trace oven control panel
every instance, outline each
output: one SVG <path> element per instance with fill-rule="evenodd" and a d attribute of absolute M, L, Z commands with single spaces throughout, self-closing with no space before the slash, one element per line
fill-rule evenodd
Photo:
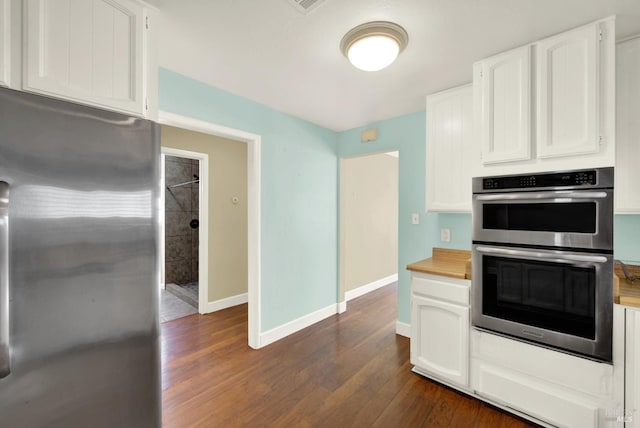
<path fill-rule="evenodd" d="M 595 186 L 598 184 L 597 179 L 598 175 L 595 169 L 578 171 L 554 173 L 542 174 L 506 176 L 482 178 L 482 190 L 521 189 L 534 188 Z"/>

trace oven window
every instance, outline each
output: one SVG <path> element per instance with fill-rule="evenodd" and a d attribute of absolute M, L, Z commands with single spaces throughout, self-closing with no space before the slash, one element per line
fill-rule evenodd
<path fill-rule="evenodd" d="M 483 204 L 483 229 L 534 231 L 546 231 L 562 233 L 585 233 L 592 234 L 596 232 L 596 202 L 581 202 L 579 203 L 513 203 Z"/>
<path fill-rule="evenodd" d="M 483 314 L 498 318 L 590 339 L 595 339 L 595 290 L 596 274 L 595 267 L 581 267 L 549 262 L 544 262 L 487 256 L 483 256 L 483 288 L 482 292 Z"/>

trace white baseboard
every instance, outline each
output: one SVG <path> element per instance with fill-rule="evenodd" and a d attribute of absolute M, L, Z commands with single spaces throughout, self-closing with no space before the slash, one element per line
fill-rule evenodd
<path fill-rule="evenodd" d="M 400 321 L 396 321 L 396 334 L 402 336 L 409 338 L 410 338 L 410 334 L 411 330 L 410 324 L 401 322 Z"/>
<path fill-rule="evenodd" d="M 208 302 L 205 306 L 203 313 L 209 313 L 217 311 L 235 306 L 249 302 L 248 301 L 248 293 L 241 294 L 218 300 L 212 302 Z"/>
<path fill-rule="evenodd" d="M 345 300 L 348 301 L 361 296 L 382 287 L 397 281 L 398 279 L 398 275 L 396 272 L 395 274 L 388 276 L 364 285 L 352 290 L 347 291 L 345 294 Z"/>
<path fill-rule="evenodd" d="M 346 312 L 347 308 L 347 304 L 346 299 L 345 301 L 339 302 L 337 306 L 337 313 L 340 314 Z"/>
<path fill-rule="evenodd" d="M 279 326 L 260 334 L 259 347 L 264 347 L 298 331 L 299 331 L 335 314 L 336 314 L 337 306 L 335 303 L 331 305 Z"/>

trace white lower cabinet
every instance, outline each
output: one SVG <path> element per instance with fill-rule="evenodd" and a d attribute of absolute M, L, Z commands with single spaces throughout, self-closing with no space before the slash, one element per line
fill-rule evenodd
<path fill-rule="evenodd" d="M 411 362 L 414 366 L 414 372 L 435 380 L 522 417 L 548 427 L 605 428 L 640 427 L 640 311 L 614 304 L 613 336 L 613 363 L 598 362 L 472 328 L 470 324 L 470 281 L 413 271 L 411 275 Z"/>
<path fill-rule="evenodd" d="M 624 416 L 624 310 L 616 306 L 614 313 L 614 364 L 598 362 L 485 332 L 472 329 L 471 340 L 470 387 L 479 397 L 499 406 L 545 424 L 556 426 L 581 428 L 592 427 L 620 427 L 620 418 Z"/>
<path fill-rule="evenodd" d="M 626 308 L 626 339 L 625 358 L 626 362 L 625 379 L 625 409 L 624 418 L 627 428 L 631 427 L 640 428 L 640 309 L 636 309 Z"/>
<path fill-rule="evenodd" d="M 468 389 L 469 381 L 469 293 L 470 281 L 413 272 L 412 276 L 411 313 L 411 362 L 419 373 L 432 377 L 457 388 Z"/>

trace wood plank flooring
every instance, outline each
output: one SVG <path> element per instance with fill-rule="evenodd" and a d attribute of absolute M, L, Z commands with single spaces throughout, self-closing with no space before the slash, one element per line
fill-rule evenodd
<path fill-rule="evenodd" d="M 253 350 L 247 346 L 247 304 L 206 315 L 194 315 L 161 324 L 163 426 L 169 428 L 202 427 L 506 427 L 520 428 L 536 426 L 411 372 L 409 357 L 409 339 L 395 335 L 396 305 L 396 285 L 390 285 L 349 302 L 347 313 L 334 316 L 260 350 Z"/>

